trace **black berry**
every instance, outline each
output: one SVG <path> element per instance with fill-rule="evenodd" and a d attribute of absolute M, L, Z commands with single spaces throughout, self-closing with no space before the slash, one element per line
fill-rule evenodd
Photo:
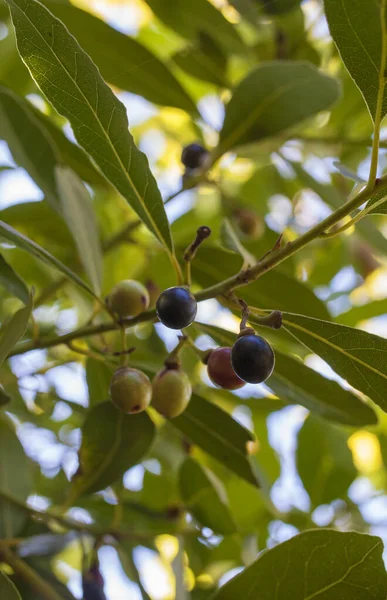
<path fill-rule="evenodd" d="M 164 291 L 160 296 L 157 302 L 156 307 L 157 314 L 161 322 L 166 326 L 172 329 L 183 329 L 189 326 L 195 319 L 197 311 L 197 303 L 195 298 L 187 288 L 183 287 L 172 287 Z"/>
<path fill-rule="evenodd" d="M 183 165 L 189 169 L 197 169 L 203 167 L 208 156 L 209 156 L 209 152 L 202 146 L 198 144 L 194 143 L 185 147 L 182 152 L 181 159 Z"/>
<path fill-rule="evenodd" d="M 263 338 L 252 333 L 248 333 L 238 338 L 232 349 L 231 358 L 234 370 L 238 376 L 246 382 L 255 384 L 263 382 L 270 377 L 274 369 L 275 359 L 274 353 L 268 342 Z"/>
<path fill-rule="evenodd" d="M 229 347 L 223 347 L 213 350 L 210 354 L 207 363 L 208 373 L 209 377 L 214 384 L 224 389 L 231 390 L 235 390 L 244 386 L 245 382 L 237 376 L 233 368 L 231 360 L 231 353 L 232 349 Z"/>
<path fill-rule="evenodd" d="M 90 570 L 83 574 L 82 580 L 83 596 L 83 600 L 106 600 L 106 597 L 104 593 L 104 581 L 99 569 L 98 565 L 94 564 L 90 569 Z"/>

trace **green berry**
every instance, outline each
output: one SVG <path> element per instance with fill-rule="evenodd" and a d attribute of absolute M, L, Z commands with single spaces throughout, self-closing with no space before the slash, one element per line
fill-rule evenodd
<path fill-rule="evenodd" d="M 107 302 L 111 310 L 121 318 L 134 317 L 148 309 L 150 300 L 148 291 L 144 285 L 134 280 L 123 280 L 114 287 L 108 297 Z"/>
<path fill-rule="evenodd" d="M 152 384 L 153 391 L 152 396 L 152 405 L 159 413 L 168 418 L 174 418 L 184 412 L 190 400 L 192 392 L 191 384 L 188 375 L 178 368 L 172 368 L 164 367 L 154 378 Z"/>
<path fill-rule="evenodd" d="M 122 367 L 115 372 L 111 380 L 110 389 L 111 398 L 114 405 L 119 409 L 125 413 L 134 414 L 144 411 L 150 404 L 152 395 L 152 386 L 148 377 L 141 371 L 137 369 L 126 367 Z"/>

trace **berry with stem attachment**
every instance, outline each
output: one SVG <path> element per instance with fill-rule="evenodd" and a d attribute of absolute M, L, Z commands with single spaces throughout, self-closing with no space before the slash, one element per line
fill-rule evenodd
<path fill-rule="evenodd" d="M 263 338 L 255 334 L 254 330 L 250 329 L 245 329 L 240 335 L 232 348 L 231 357 L 232 365 L 236 374 L 245 382 L 254 384 L 261 383 L 268 379 L 273 371 L 275 363 L 275 355 L 269 343 Z"/>

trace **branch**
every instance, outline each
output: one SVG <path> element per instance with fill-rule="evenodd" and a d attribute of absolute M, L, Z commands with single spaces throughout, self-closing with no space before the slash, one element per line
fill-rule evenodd
<path fill-rule="evenodd" d="M 10 494 L 0 490 L 0 498 L 1 498 L 23 510 L 31 516 L 42 520 L 48 523 L 53 521 L 70 531 L 77 531 L 81 533 L 86 533 L 95 537 L 111 536 L 117 539 L 130 539 L 142 541 L 152 539 L 156 536 L 149 534 L 143 534 L 112 526 L 104 528 L 97 525 L 84 523 L 71 518 L 59 515 L 49 510 L 40 511 L 27 505 Z M 188 534 L 196 532 L 196 529 L 185 529 L 180 534 Z M 8 547 L 1 539 L 0 544 L 0 557 L 3 552 L 3 546 Z"/>
<path fill-rule="evenodd" d="M 232 290 L 249 284 L 315 240 L 323 237 L 324 233 L 342 220 L 374 195 L 387 188 L 387 175 L 383 178 L 379 179 L 372 190 L 365 189 L 357 196 L 349 201 L 307 232 L 283 247 L 273 250 L 254 266 L 242 271 L 220 283 L 198 292 L 195 296 L 198 302 L 224 295 Z M 84 338 L 119 329 L 119 325 L 114 322 L 84 327 L 64 335 L 49 337 L 34 341 L 26 341 L 19 344 L 12 350 L 9 356 L 19 355 L 35 349 L 44 349 L 68 343 L 76 339 Z M 127 329 L 141 323 L 156 320 L 156 310 L 144 312 L 134 319 L 128 319 L 123 322 Z"/>
<path fill-rule="evenodd" d="M 43 338 L 41 339 L 22 342 L 15 347 L 7 357 L 23 354 L 32 350 L 41 349 L 45 349 L 63 344 L 67 345 L 77 339 L 81 339 L 120 329 L 121 325 L 115 322 L 83 327 L 63 335 Z M 156 311 L 152 310 L 143 313 L 137 317 L 131 319 L 127 319 L 122 321 L 126 328 L 132 327 L 140 323 L 150 321 L 156 319 Z"/>
<path fill-rule="evenodd" d="M 330 229 L 372 197 L 382 190 L 387 189 L 387 175 L 377 181 L 373 189 L 365 189 L 358 195 L 354 198 L 349 200 L 325 219 L 302 235 L 278 250 L 271 252 L 262 260 L 257 264 L 250 268 L 235 275 L 220 283 L 210 287 L 196 294 L 196 299 L 200 301 L 212 298 L 229 292 L 230 291 L 248 284 L 256 280 L 261 276 L 306 246 L 311 242 L 321 237 L 326 231 Z"/>

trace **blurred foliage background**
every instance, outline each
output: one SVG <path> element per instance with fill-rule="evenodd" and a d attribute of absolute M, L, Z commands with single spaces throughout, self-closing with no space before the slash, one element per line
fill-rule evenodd
<path fill-rule="evenodd" d="M 373 403 L 337 374 L 315 348 L 307 348 L 292 330 L 260 330 L 276 349 L 278 369 L 268 383 L 231 393 L 212 387 L 203 365 L 188 347 L 182 359 L 196 393 L 186 414 L 169 422 L 153 411 L 125 424 L 118 445 L 115 416 L 107 402 L 109 382 L 118 360 L 110 354 L 120 348 L 120 333 L 115 330 L 86 337 L 70 335 L 80 327 L 109 323 L 109 318 L 79 285 L 5 236 L 1 247 L 0 312 L 4 324 L 28 301 L 28 289 L 35 288 L 33 319 L 27 317 L 25 338 L 1 366 L 2 408 L 0 418 L 0 539 L 55 590 L 61 599 L 82 598 L 82 572 L 92 573 L 98 553 L 106 599 L 205 600 L 260 553 L 306 530 L 328 527 L 341 531 L 355 530 L 387 538 L 387 419 L 385 413 Z M 194 292 L 232 276 L 244 262 L 236 250 L 257 259 L 272 249 L 281 233 L 285 243 L 295 239 L 343 204 L 355 186 L 368 177 L 373 124 L 360 92 L 347 72 L 329 34 L 322 3 L 316 0 L 175 0 L 42 0 L 43 4 L 68 27 L 126 108 L 135 143 L 147 156 L 165 202 L 178 259 L 201 224 L 212 228 L 212 236 L 193 264 Z M 0 219 L 48 251 L 84 281 L 94 267 L 100 274 L 102 299 L 120 280 L 132 278 L 148 284 L 154 295 L 177 282 L 167 254 L 76 141 L 70 125 L 43 96 L 18 54 L 8 6 L 0 4 Z M 344 325 L 385 338 L 387 331 L 387 221 L 383 214 L 372 215 L 330 240 L 319 239 L 240 292 L 257 309 L 276 309 Z M 258 67 L 271 69 L 274 60 L 291 78 L 305 62 L 340 82 L 341 93 L 324 103 L 324 87 L 315 86 L 284 99 L 274 115 L 267 115 L 236 145 L 226 142 L 207 179 L 188 177 L 180 160 L 183 147 L 197 141 L 216 155 L 228 101 L 237 100 L 226 130 L 267 90 L 254 77 L 238 97 L 232 91 Z M 137 347 L 130 362 L 153 377 L 177 341 L 176 333 L 148 321 L 127 330 L 127 345 Z M 190 330 L 200 349 L 232 344 L 239 326 L 239 314 L 211 299 L 199 304 L 198 321 Z M 92 210 L 72 225 L 58 212 L 55 186 L 50 177 L 51 163 L 69 167 L 92 200 Z M 25 600 L 41 599 L 21 574 L 4 566 Z M 86 468 L 82 489 L 73 494 L 81 442 Z M 378 174 L 386 168 L 387 135 L 382 127 Z M 144 448 L 134 450 L 131 441 L 137 434 Z M 375 410 L 367 412 L 359 397 Z"/>

